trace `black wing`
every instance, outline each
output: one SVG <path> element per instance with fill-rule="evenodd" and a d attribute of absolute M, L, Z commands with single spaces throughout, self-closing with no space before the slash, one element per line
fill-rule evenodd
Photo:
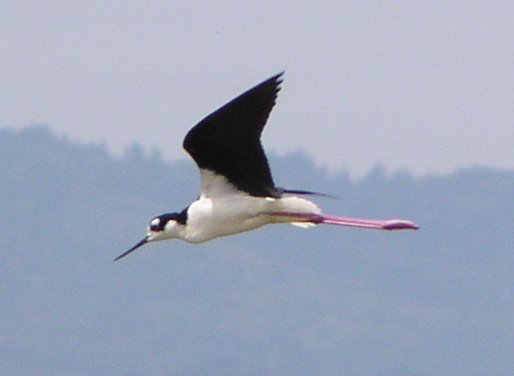
<path fill-rule="evenodd" d="M 183 147 L 192 157 L 200 169 L 210 170 L 225 177 L 239 189 L 255 196 L 276 196 L 280 193 L 275 189 L 269 166 L 264 151 L 260 142 L 260 136 L 275 102 L 280 87 L 282 72 L 272 77 L 240 95 L 203 119 L 188 132 L 183 143 Z"/>

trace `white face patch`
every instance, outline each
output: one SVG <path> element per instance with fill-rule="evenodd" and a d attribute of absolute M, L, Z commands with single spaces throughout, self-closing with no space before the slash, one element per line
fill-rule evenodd
<path fill-rule="evenodd" d="M 167 222 L 165 226 L 165 230 L 169 231 L 176 227 L 177 226 L 177 222 L 175 220 L 171 220 Z"/>

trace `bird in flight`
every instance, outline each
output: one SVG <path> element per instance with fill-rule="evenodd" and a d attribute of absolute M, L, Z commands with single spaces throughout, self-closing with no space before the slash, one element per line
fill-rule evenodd
<path fill-rule="evenodd" d="M 203 119 L 188 132 L 183 142 L 183 146 L 197 164 L 201 176 L 199 197 L 180 212 L 168 213 L 157 216 L 151 220 L 145 237 L 131 248 L 116 258 L 118 260 L 149 242 L 171 239 L 179 239 L 193 243 L 203 242 L 219 237 L 249 231 L 268 224 L 285 223 L 305 227 L 321 224 L 325 224 L 387 230 L 418 229 L 417 225 L 410 221 L 397 219 L 380 220 L 344 217 L 323 214 L 317 205 L 304 197 L 317 193 L 303 190 L 289 190 L 275 186 L 265 154 L 260 141 L 261 134 L 276 100 L 282 80 L 282 72 L 268 79 L 240 95 Z"/>

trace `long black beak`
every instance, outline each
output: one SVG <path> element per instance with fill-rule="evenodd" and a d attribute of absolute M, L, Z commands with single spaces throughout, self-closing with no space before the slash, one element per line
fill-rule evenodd
<path fill-rule="evenodd" d="M 147 236 L 127 251 L 115 258 L 114 261 L 118 261 L 120 259 L 124 257 L 138 248 L 142 246 L 148 242 L 148 236 Z"/>

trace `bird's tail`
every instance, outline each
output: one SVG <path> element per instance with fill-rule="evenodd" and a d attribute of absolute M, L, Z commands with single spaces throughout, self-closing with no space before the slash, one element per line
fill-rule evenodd
<path fill-rule="evenodd" d="M 303 198 L 292 196 L 294 197 L 284 197 L 277 199 L 274 203 L 273 210 L 269 212 L 275 222 L 280 223 L 289 223 L 303 227 L 309 227 L 315 224 L 306 219 L 306 216 L 317 216 L 321 214 L 321 210 L 317 205 L 310 201 Z"/>
<path fill-rule="evenodd" d="M 297 190 L 299 189 L 292 190 L 290 189 L 280 188 L 276 188 L 280 194 L 296 195 L 305 196 L 313 196 L 311 195 L 325 197 L 336 199 L 339 197 L 330 194 L 319 192 L 303 190 Z"/>

